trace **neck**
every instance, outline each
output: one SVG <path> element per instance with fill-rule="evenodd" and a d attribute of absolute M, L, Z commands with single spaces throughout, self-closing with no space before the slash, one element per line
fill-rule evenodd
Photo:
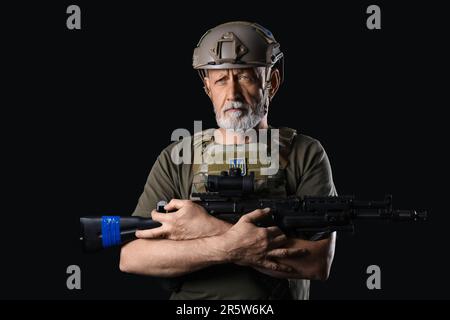
<path fill-rule="evenodd" d="M 242 131 L 244 130 L 236 131 L 229 129 L 219 128 L 214 131 L 214 138 L 216 143 L 223 144 L 243 144 L 247 143 L 256 142 L 259 129 L 268 129 L 267 114 L 258 124 L 258 125 L 253 128 L 254 130 Z M 255 133 L 256 130 L 256 137 Z"/>

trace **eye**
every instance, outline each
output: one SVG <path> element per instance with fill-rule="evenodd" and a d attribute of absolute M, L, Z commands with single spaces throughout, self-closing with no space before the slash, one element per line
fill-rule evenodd
<path fill-rule="evenodd" d="M 217 80 L 215 82 L 216 85 L 224 85 L 226 82 L 226 77 L 222 77 Z"/>
<path fill-rule="evenodd" d="M 241 74 L 238 79 L 241 81 L 249 81 L 249 82 L 253 81 L 253 78 L 246 74 Z"/>

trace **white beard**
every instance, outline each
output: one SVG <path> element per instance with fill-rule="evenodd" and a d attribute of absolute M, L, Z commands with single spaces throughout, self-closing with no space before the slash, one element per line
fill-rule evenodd
<path fill-rule="evenodd" d="M 237 131 L 246 131 L 249 129 L 253 128 L 262 120 L 266 113 L 265 108 L 265 99 L 261 99 L 263 100 L 254 109 L 249 105 L 245 103 L 237 101 L 227 102 L 218 114 L 215 110 L 216 116 L 216 120 L 219 127 L 225 129 L 229 129 Z M 226 111 L 233 108 L 236 109 L 242 109 L 242 110 L 226 113 Z"/>

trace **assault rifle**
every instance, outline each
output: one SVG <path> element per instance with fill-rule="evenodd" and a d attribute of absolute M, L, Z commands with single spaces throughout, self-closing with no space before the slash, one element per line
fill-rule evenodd
<path fill-rule="evenodd" d="M 207 180 L 207 192 L 193 194 L 193 197 L 200 199 L 194 201 L 215 217 L 235 224 L 242 215 L 257 209 L 270 208 L 270 216 L 267 220 L 259 222 L 258 226 L 265 226 L 276 225 L 286 233 L 297 232 L 304 232 L 317 233 L 339 231 L 354 231 L 354 220 L 419 221 L 425 221 L 427 217 L 427 211 L 403 210 L 394 210 L 392 204 L 392 196 L 387 195 L 384 200 L 376 201 L 360 201 L 351 196 L 337 196 L 325 197 L 307 196 L 302 199 L 295 197 L 280 199 L 261 199 L 252 197 L 254 193 L 255 180 L 253 171 L 247 176 L 242 176 L 240 168 L 231 168 L 228 172 L 224 171 L 219 175 L 208 175 Z M 129 216 L 91 216 L 80 218 L 81 228 L 81 240 L 85 251 L 90 252 L 113 246 L 117 246 L 136 239 L 135 230 L 158 228 L 161 224 L 148 218 Z M 157 206 L 157 211 L 164 212 L 165 201 L 160 201 Z"/>

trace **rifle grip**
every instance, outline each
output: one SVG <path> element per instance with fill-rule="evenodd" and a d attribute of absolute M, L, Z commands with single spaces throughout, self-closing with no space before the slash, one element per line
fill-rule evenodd
<path fill-rule="evenodd" d="M 167 206 L 167 202 L 163 200 L 162 200 L 158 202 L 156 207 L 156 211 L 162 213 L 167 213 L 167 212 L 164 208 L 166 204 Z"/>

